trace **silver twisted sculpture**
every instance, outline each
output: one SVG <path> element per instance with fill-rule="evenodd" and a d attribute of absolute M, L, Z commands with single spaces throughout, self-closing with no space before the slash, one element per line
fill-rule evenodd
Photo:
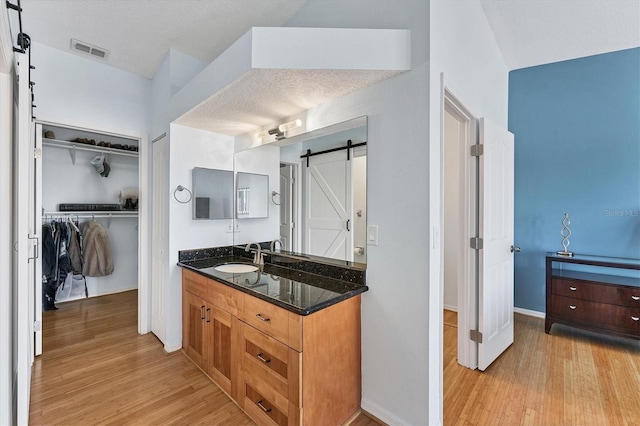
<path fill-rule="evenodd" d="M 560 233 L 563 237 L 561 243 L 563 247 L 563 251 L 557 251 L 556 253 L 561 256 L 572 257 L 573 253 L 568 251 L 568 247 L 570 244 L 569 238 L 571 235 L 571 231 L 569 227 L 571 223 L 568 213 L 565 213 L 562 222 L 562 228 Z"/>

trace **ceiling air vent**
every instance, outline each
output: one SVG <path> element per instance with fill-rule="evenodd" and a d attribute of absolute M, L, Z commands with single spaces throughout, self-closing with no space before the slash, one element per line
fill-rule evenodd
<path fill-rule="evenodd" d="M 71 39 L 71 49 L 74 51 L 89 55 L 93 57 L 98 58 L 106 60 L 108 59 L 109 51 L 105 49 L 74 39 Z"/>

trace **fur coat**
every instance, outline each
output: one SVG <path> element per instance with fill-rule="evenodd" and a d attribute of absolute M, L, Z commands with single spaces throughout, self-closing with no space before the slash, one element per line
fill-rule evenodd
<path fill-rule="evenodd" d="M 113 273 L 114 269 L 114 265 L 107 231 L 96 221 L 88 221 L 82 225 L 83 247 L 83 264 L 82 271 L 83 275 L 95 277 L 109 275 Z"/>

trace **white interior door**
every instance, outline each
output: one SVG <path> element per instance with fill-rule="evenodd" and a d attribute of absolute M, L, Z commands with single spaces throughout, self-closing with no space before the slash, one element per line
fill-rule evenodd
<path fill-rule="evenodd" d="M 303 251 L 310 254 L 344 260 L 353 260 L 353 238 L 351 162 L 347 160 L 347 151 L 343 150 L 310 157 L 308 168 L 305 160 L 302 164 L 303 169 L 304 201 L 303 216 L 304 226 Z"/>
<path fill-rule="evenodd" d="M 31 368 L 34 357 L 33 341 L 35 272 L 36 235 L 33 231 L 34 212 L 33 199 L 33 148 L 31 109 L 31 94 L 29 84 L 29 61 L 21 56 L 18 68 L 19 81 L 18 86 L 17 133 L 14 148 L 15 161 L 14 186 L 14 257 L 14 287 L 16 303 L 14 317 L 16 321 L 16 357 L 15 364 L 17 380 L 16 385 L 16 410 L 17 424 L 28 424 L 30 390 Z"/>
<path fill-rule="evenodd" d="M 514 221 L 513 217 L 514 197 L 514 135 L 483 118 L 480 120 L 479 141 L 484 147 L 484 153 L 479 158 L 479 234 L 483 242 L 483 247 L 479 252 L 479 269 L 478 305 L 479 311 L 478 324 L 482 342 L 478 346 L 478 368 L 483 371 L 505 350 L 513 343 L 514 287 L 513 273 L 514 263 L 511 248 L 514 242 Z"/>
<path fill-rule="evenodd" d="M 166 135 L 153 143 L 152 194 L 152 266 L 151 289 L 151 331 L 163 342 L 165 337 L 165 323 L 164 292 L 168 270 L 167 246 L 168 242 L 167 234 L 168 228 L 168 196 L 169 192 L 168 163 L 169 142 Z"/>
<path fill-rule="evenodd" d="M 293 241 L 292 235 L 293 233 L 293 211 L 292 206 L 293 184 L 294 180 L 293 173 L 293 167 L 289 164 L 281 164 L 280 169 L 280 195 L 279 199 L 280 205 L 280 239 L 282 243 L 282 249 L 290 251 L 294 250 L 292 245 Z"/>
<path fill-rule="evenodd" d="M 35 124 L 35 134 L 33 138 L 35 145 L 33 158 L 33 173 L 29 173 L 32 179 L 30 186 L 33 191 L 33 209 L 29 209 L 33 211 L 33 231 L 38 237 L 36 243 L 38 245 L 37 250 L 38 257 L 34 262 L 34 348 L 35 356 L 41 355 L 43 351 L 42 342 L 42 260 L 39 255 L 42 253 L 42 156 L 42 124 Z"/>

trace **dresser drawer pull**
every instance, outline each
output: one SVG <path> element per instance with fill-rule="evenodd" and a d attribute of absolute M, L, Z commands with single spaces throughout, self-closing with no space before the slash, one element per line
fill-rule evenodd
<path fill-rule="evenodd" d="M 268 363 L 272 360 L 263 357 L 262 353 L 258 353 L 256 356 L 259 360 L 266 364 L 267 363 Z"/>
<path fill-rule="evenodd" d="M 640 319 L 640 317 L 631 316 L 631 319 L 634 321 L 639 321 Z"/>
<path fill-rule="evenodd" d="M 266 413 L 267 413 L 271 412 L 271 409 L 264 406 L 262 400 L 261 400 L 257 402 L 257 405 Z"/>
<path fill-rule="evenodd" d="M 205 319 L 205 307 L 203 304 L 201 307 L 201 319 Z"/>
<path fill-rule="evenodd" d="M 271 319 L 267 317 L 263 317 L 259 312 L 257 315 L 256 313 L 256 317 L 262 321 L 267 322 L 271 321 L 269 320 Z"/>
<path fill-rule="evenodd" d="M 577 287 L 571 286 L 568 288 L 572 291 L 576 291 L 577 289 Z"/>
<path fill-rule="evenodd" d="M 576 309 L 576 305 L 569 305 L 569 307 L 571 310 L 575 310 Z"/>
<path fill-rule="evenodd" d="M 210 310 L 212 309 L 208 308 L 206 310 L 206 322 L 209 323 L 210 321 Z"/>
<path fill-rule="evenodd" d="M 632 295 L 631 298 L 635 301 L 636 301 L 640 300 L 640 296 L 638 296 Z"/>

